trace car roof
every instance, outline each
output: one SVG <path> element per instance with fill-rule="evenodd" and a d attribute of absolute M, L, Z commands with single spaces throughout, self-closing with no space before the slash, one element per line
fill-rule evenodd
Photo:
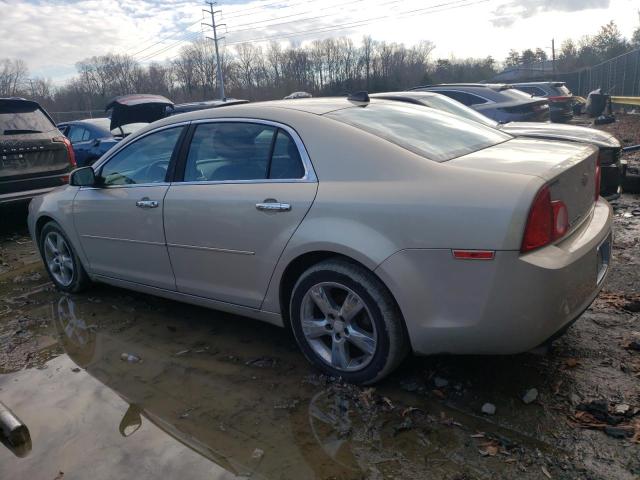
<path fill-rule="evenodd" d="M 434 91 L 394 91 L 392 92 L 379 92 L 374 94 L 370 94 L 370 98 L 386 98 L 390 97 L 397 98 L 416 98 L 414 99 L 443 96 Z"/>
<path fill-rule="evenodd" d="M 492 89 L 491 90 L 499 91 L 506 89 L 513 88 L 511 84 L 497 83 L 444 83 L 442 84 L 436 84 L 424 85 L 411 88 L 409 91 L 425 88 L 441 88 L 445 89 L 450 87 L 463 88 Z"/>
<path fill-rule="evenodd" d="M 522 82 L 511 84 L 516 87 L 519 86 L 532 86 L 541 85 L 557 87 L 566 85 L 566 83 L 561 81 L 539 81 L 535 82 Z"/>

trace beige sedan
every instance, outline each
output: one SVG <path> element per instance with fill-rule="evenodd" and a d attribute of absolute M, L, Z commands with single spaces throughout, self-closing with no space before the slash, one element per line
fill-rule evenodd
<path fill-rule="evenodd" d="M 304 355 L 326 373 L 359 383 L 372 383 L 389 373 L 409 353 L 508 354 L 530 350 L 565 330 L 594 300 L 608 271 L 611 245 L 611 208 L 598 196 L 599 170 L 595 148 L 586 145 L 518 138 L 443 112 L 361 96 L 356 99 L 337 98 L 257 103 L 189 113 L 155 122 L 117 145 L 93 166 L 76 170 L 68 185 L 31 202 L 28 224 L 53 281 L 62 291 L 77 292 L 96 281 L 239 314 L 291 328 Z"/>

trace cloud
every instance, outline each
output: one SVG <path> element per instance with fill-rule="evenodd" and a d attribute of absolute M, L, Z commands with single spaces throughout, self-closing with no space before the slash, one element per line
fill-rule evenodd
<path fill-rule="evenodd" d="M 552 11 L 567 12 L 572 12 L 590 9 L 604 9 L 610 7 L 610 0 L 513 0 L 498 7 L 493 11 L 494 17 L 490 22 L 496 27 L 509 27 L 519 19 L 524 18 L 528 18 L 540 13 Z"/>

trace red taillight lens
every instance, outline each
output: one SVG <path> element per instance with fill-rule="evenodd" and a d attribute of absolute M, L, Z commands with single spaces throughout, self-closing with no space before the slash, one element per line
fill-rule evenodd
<path fill-rule="evenodd" d="M 65 137 L 56 137 L 52 139 L 55 142 L 64 143 L 65 147 L 66 147 L 68 160 L 71 167 L 71 169 L 76 169 L 77 165 L 75 158 L 75 154 L 71 143 L 69 139 Z M 64 176 L 60 177 L 62 182 L 66 184 L 69 182 L 69 175 Z"/>
<path fill-rule="evenodd" d="M 600 195 L 601 179 L 601 165 L 600 158 L 598 158 L 596 162 L 595 177 L 595 192 L 594 201 L 597 202 Z"/>
<path fill-rule="evenodd" d="M 543 186 L 537 194 L 531 207 L 529 214 L 521 248 L 521 252 L 528 252 L 544 246 L 560 238 L 566 234 L 569 228 L 568 213 L 566 205 L 561 200 L 551 201 L 550 191 L 548 186 Z"/>
<path fill-rule="evenodd" d="M 57 137 L 52 140 L 55 142 L 64 143 L 67 150 L 68 161 L 72 168 L 76 168 L 77 164 L 75 159 L 75 155 L 72 144 L 68 138 L 64 137 Z"/>
<path fill-rule="evenodd" d="M 553 240 L 557 240 L 566 234 L 569 228 L 568 212 L 565 204 L 561 201 L 557 200 L 558 201 L 552 201 L 551 204 L 553 215 L 553 230 L 552 234 Z"/>

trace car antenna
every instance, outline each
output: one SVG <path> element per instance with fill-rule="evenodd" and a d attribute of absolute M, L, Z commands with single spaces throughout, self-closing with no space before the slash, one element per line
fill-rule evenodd
<path fill-rule="evenodd" d="M 347 99 L 350 101 L 360 102 L 364 102 L 369 103 L 370 99 L 367 91 L 357 91 L 359 92 L 355 92 L 348 95 Z"/>

